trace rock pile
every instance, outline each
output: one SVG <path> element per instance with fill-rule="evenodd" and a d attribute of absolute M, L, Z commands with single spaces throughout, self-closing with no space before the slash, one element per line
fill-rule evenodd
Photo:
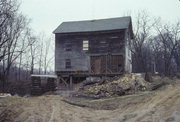
<path fill-rule="evenodd" d="M 126 74 L 126 75 L 119 77 L 111 78 L 102 80 L 99 82 L 94 82 L 94 84 L 86 85 L 79 89 L 78 92 L 79 94 L 88 96 L 97 97 L 104 97 L 119 96 L 123 95 L 132 94 L 139 91 L 144 91 L 148 89 L 149 87 L 149 83 L 146 81 L 144 79 L 141 75 L 135 74 Z"/>

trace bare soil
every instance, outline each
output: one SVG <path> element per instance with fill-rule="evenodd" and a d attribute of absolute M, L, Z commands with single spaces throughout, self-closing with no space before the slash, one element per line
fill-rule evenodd
<path fill-rule="evenodd" d="M 15 96 L 3 98 L 0 98 L 0 122 L 61 122 L 126 122 L 124 121 L 131 122 L 180 122 L 180 83 L 178 79 L 178 82 L 166 85 L 158 89 L 153 91 L 149 91 L 141 92 L 136 94 L 116 97 L 112 97 L 100 99 L 77 98 L 59 95 L 45 95 L 37 97 L 21 97 Z"/>

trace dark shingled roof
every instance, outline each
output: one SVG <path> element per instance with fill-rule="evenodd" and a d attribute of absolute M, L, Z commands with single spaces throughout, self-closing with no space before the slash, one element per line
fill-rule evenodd
<path fill-rule="evenodd" d="M 129 16 L 125 17 L 113 18 L 107 19 L 93 20 L 89 21 L 85 20 L 87 21 L 76 21 L 68 22 L 64 22 L 55 29 L 53 33 L 65 33 L 82 32 L 92 32 L 97 31 L 114 30 L 124 29 L 128 28 L 131 23 L 131 17 Z"/>

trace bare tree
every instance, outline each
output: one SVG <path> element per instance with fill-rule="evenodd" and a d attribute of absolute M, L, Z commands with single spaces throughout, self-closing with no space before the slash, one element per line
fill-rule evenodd
<path fill-rule="evenodd" d="M 180 72 L 180 41 L 179 39 L 179 43 L 176 51 L 175 52 L 174 56 L 177 66 L 177 72 Z"/>
<path fill-rule="evenodd" d="M 23 57 L 27 54 L 27 50 L 30 45 L 30 42 L 28 40 L 28 35 L 30 35 L 29 32 L 30 34 L 30 29 L 28 28 L 26 28 L 24 32 L 21 40 L 20 49 L 21 53 L 19 57 L 19 60 L 18 65 L 19 63 L 18 70 L 18 78 L 20 82 L 21 78 L 21 73 L 23 61 Z"/>
<path fill-rule="evenodd" d="M 22 34 L 28 24 L 27 18 L 18 12 L 19 5 L 16 0 L 6 0 L 8 1 L 1 0 L 0 3 L 1 8 L 0 21 L 0 59 L 0 63 L 2 66 L 1 75 L 0 79 L 2 83 L 3 88 L 4 90 L 5 85 L 8 80 L 11 67 L 16 60 L 22 53 L 22 51 L 19 44 L 20 44 Z"/>
<path fill-rule="evenodd" d="M 28 19 L 22 14 L 18 11 L 20 5 L 17 0 L 0 0 L 0 88 L 1 86 L 4 92 L 5 88 L 5 87 L 8 82 L 8 78 L 13 78 L 20 81 L 23 74 L 26 74 L 25 78 L 28 79 L 29 75 L 35 73 L 36 68 L 39 68 L 39 72 L 40 74 L 42 69 L 43 69 L 45 74 L 46 74 L 50 63 L 52 59 L 49 52 L 50 48 L 50 40 L 46 39 L 39 39 L 38 36 L 35 36 L 32 31 L 29 27 L 29 19 Z M 14 72 L 14 77 L 12 76 L 13 74 Z"/>
<path fill-rule="evenodd" d="M 37 54 L 37 50 L 38 48 L 37 41 L 36 37 L 31 37 L 30 35 L 29 39 L 30 43 L 30 59 L 31 57 L 30 64 L 30 68 L 31 66 L 30 70 L 30 74 L 33 74 L 34 72 L 34 68 L 36 67 L 34 67 L 36 62 L 35 61 L 35 60 L 37 57 L 36 58 Z"/>
<path fill-rule="evenodd" d="M 43 63 L 42 65 L 43 52 L 43 42 L 41 42 L 40 48 L 39 51 L 40 49 L 39 53 L 40 51 L 39 56 L 39 69 L 38 67 L 39 71 L 39 74 L 41 74 L 42 68 Z"/>
<path fill-rule="evenodd" d="M 52 40 L 48 39 L 47 39 L 45 43 L 45 49 L 44 53 L 45 51 L 44 56 L 44 73 L 45 75 L 47 73 L 47 69 L 51 60 L 53 59 L 49 57 L 49 55 L 50 49 L 49 51 L 50 47 L 50 41 Z"/>
<path fill-rule="evenodd" d="M 171 63 L 174 58 L 176 59 L 178 58 L 176 58 L 179 52 L 178 49 L 179 51 L 180 39 L 180 24 L 179 20 L 176 24 L 172 25 L 168 24 L 162 25 L 158 25 L 157 24 L 156 29 L 158 33 L 158 35 L 156 39 L 158 39 L 155 41 L 159 41 L 159 42 L 161 46 L 162 53 L 164 61 L 164 72 L 166 75 L 170 75 L 172 71 L 173 70 L 171 66 L 172 66 L 172 63 Z M 177 63 L 179 62 L 177 61 L 176 61 Z"/>
<path fill-rule="evenodd" d="M 133 64 L 134 64 L 134 68 L 136 72 L 147 72 L 147 59 L 146 55 L 147 55 L 144 51 L 146 48 L 147 50 L 147 43 L 151 37 L 152 36 L 151 31 L 153 26 L 155 25 L 156 21 L 152 20 L 151 18 L 146 11 L 142 11 L 140 12 L 139 12 L 136 18 L 135 25 L 136 25 L 134 29 L 135 31 L 134 36 L 134 40 L 131 41 L 131 49 L 134 61 Z"/>
<path fill-rule="evenodd" d="M 0 62 L 7 54 L 7 43 L 10 39 L 9 34 L 11 33 L 7 33 L 10 31 L 12 23 L 19 7 L 19 6 L 16 0 L 0 0 Z"/>
<path fill-rule="evenodd" d="M 39 75 L 42 70 L 44 73 L 45 74 L 47 74 L 48 68 L 54 57 L 53 55 L 52 57 L 52 52 L 54 52 L 50 49 L 54 49 L 50 46 L 52 46 L 51 42 L 52 44 L 51 38 L 47 38 L 47 37 L 44 33 L 40 33 L 42 34 L 38 34 L 40 35 L 39 42 L 40 44 L 38 48 L 39 52 L 38 56 L 39 58 L 38 65 L 39 63 Z"/>

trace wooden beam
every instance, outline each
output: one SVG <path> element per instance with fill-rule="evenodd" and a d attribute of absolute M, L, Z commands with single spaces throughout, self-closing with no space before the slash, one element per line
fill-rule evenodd
<path fill-rule="evenodd" d="M 64 81 L 63 82 L 66 86 L 67 88 L 68 86 L 67 80 L 69 79 L 64 80 L 64 78 L 60 77 L 59 76 L 60 80 Z"/>
<path fill-rule="evenodd" d="M 73 76 L 70 76 L 70 89 L 73 89 Z"/>

